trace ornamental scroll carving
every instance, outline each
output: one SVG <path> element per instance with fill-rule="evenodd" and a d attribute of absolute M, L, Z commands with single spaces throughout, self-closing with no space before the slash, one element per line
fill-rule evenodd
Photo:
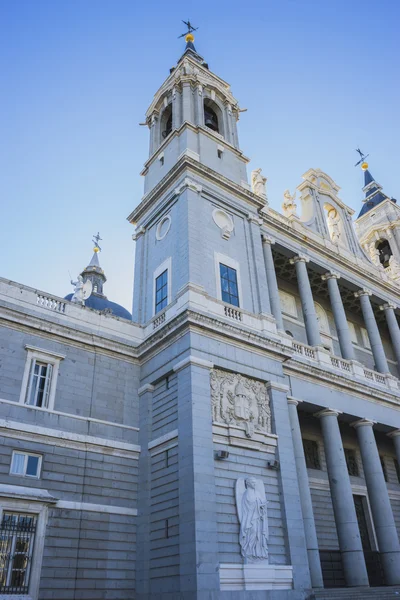
<path fill-rule="evenodd" d="M 255 432 L 271 433 L 271 413 L 265 384 L 238 374 L 213 369 L 211 373 L 211 393 L 213 421 L 243 428 L 247 437 L 251 438 Z"/>

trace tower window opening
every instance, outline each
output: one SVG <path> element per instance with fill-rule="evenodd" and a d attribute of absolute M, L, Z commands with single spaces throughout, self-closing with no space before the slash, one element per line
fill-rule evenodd
<path fill-rule="evenodd" d="M 389 242 L 386 240 L 380 240 L 376 245 L 376 247 L 379 253 L 379 260 L 380 262 L 385 268 L 389 266 L 390 259 L 392 255 L 392 251 Z"/>
<path fill-rule="evenodd" d="M 164 139 L 168 137 L 171 133 L 172 131 L 172 107 L 170 104 L 165 110 L 162 116 L 161 121 L 161 128 L 162 138 Z"/>
<path fill-rule="evenodd" d="M 205 126 L 214 131 L 220 134 L 218 117 L 216 113 L 210 105 L 205 100 L 204 107 L 204 120 Z"/>

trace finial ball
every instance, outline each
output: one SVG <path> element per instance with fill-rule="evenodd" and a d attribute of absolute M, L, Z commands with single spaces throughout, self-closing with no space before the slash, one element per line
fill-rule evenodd
<path fill-rule="evenodd" d="M 188 42 L 194 42 L 194 37 L 192 33 L 188 33 L 185 38 L 185 41 Z"/>
<path fill-rule="evenodd" d="M 369 165 L 368 164 L 367 162 L 363 162 L 361 165 L 361 167 L 363 171 L 367 170 Z"/>
<path fill-rule="evenodd" d="M 99 249 L 97 246 L 93 248 L 93 251 L 96 253 L 100 252 L 99 251 Z"/>

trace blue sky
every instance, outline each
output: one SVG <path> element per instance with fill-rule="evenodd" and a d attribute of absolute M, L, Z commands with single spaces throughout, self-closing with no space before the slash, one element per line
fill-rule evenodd
<path fill-rule="evenodd" d="M 125 219 L 140 200 L 144 183 L 139 174 L 148 155 L 148 132 L 138 125 L 157 90 L 184 49 L 184 41 L 176 38 L 185 30 L 180 20 L 189 18 L 198 28 L 195 44 L 214 72 L 229 82 L 242 108 L 248 108 L 239 121 L 240 147 L 251 160 L 249 171 L 260 166 L 268 177 L 268 194 L 271 205 L 279 210 L 285 188 L 292 190 L 301 182 L 301 175 L 310 167 L 324 169 L 341 187 L 340 198 L 357 211 L 361 203 L 362 173 L 355 167 L 357 146 L 369 154 L 370 170 L 389 196 L 400 197 L 398 170 L 400 135 L 399 23 L 400 4 L 394 0 L 377 2 L 288 0 L 269 1 L 137 2 L 133 0 L 2 0 L 0 7 L 2 34 L 0 41 L 1 97 L 0 124 L 1 196 L 0 276 L 61 296 L 71 292 L 68 270 L 75 277 L 89 262 L 92 252 L 91 235 L 99 230 L 103 239 L 100 260 L 108 278 L 105 290 L 109 298 L 131 308 L 134 247 L 131 237 L 133 228 Z"/>

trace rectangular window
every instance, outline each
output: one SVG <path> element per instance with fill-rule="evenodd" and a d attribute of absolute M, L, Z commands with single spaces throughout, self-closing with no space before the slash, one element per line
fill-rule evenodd
<path fill-rule="evenodd" d="M 239 307 L 239 299 L 237 279 L 237 274 L 236 270 L 224 264 L 220 263 L 220 272 L 221 292 L 221 296 L 223 301 L 236 306 Z"/>
<path fill-rule="evenodd" d="M 168 303 L 168 269 L 167 269 L 156 278 L 155 287 L 155 313 L 157 313 L 163 309 Z"/>
<path fill-rule="evenodd" d="M 48 408 L 48 404 L 53 366 L 52 364 L 43 362 L 35 359 L 32 359 L 30 367 L 29 380 L 25 401 L 25 404 L 44 408 Z"/>
<path fill-rule="evenodd" d="M 399 461 L 398 463 L 397 459 L 392 459 L 394 460 L 394 464 L 396 472 L 398 482 L 400 483 L 400 472 Z"/>
<path fill-rule="evenodd" d="M 359 472 L 357 460 L 356 453 L 353 449 L 344 448 L 344 453 L 347 466 L 348 472 L 350 476 L 359 476 Z"/>
<path fill-rule="evenodd" d="M 34 478 L 40 478 L 40 473 L 42 457 L 39 455 L 16 451 L 14 451 L 12 457 L 10 471 L 10 475 L 17 475 Z"/>
<path fill-rule="evenodd" d="M 4 512 L 2 518 L 0 529 L 0 594 L 28 594 L 29 588 L 29 582 L 37 520 L 36 515 L 11 512 Z"/>
<path fill-rule="evenodd" d="M 321 468 L 319 456 L 318 446 L 317 442 L 313 440 L 303 439 L 303 445 L 305 457 L 306 464 L 307 468 L 320 470 Z"/>
<path fill-rule="evenodd" d="M 353 322 L 347 321 L 348 326 L 351 339 L 352 343 L 357 344 L 358 344 L 357 336 L 355 326 Z"/>
<path fill-rule="evenodd" d="M 386 466 L 385 461 L 383 456 L 380 456 L 380 460 L 384 477 L 385 482 L 388 482 L 388 478 Z"/>

